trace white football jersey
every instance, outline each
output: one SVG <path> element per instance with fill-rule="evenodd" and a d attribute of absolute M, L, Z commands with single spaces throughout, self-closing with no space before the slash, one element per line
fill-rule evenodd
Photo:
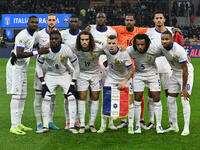
<path fill-rule="evenodd" d="M 52 75 L 61 75 L 67 72 L 69 72 L 67 65 L 68 58 L 72 64 L 76 61 L 78 61 L 76 56 L 72 51 L 67 45 L 61 44 L 61 47 L 59 51 L 58 52 L 54 52 L 53 49 L 49 48 L 50 52 L 47 54 L 42 55 L 39 57 L 38 58 L 38 62 L 41 64 L 45 63 L 44 62 L 48 64 L 47 73 L 45 74 Z M 38 70 L 38 75 L 39 77 L 43 77 L 43 73 L 42 75 Z"/>
<path fill-rule="evenodd" d="M 37 32 L 36 37 L 35 45 L 36 44 L 38 44 L 39 48 L 40 48 L 47 44 L 50 40 L 50 35 L 47 31 L 47 28 L 45 28 Z"/>
<path fill-rule="evenodd" d="M 15 44 L 14 51 L 16 55 L 17 53 L 17 47 L 20 48 L 21 48 L 25 51 L 23 52 L 32 52 L 35 41 L 35 39 L 36 31 L 32 36 L 29 32 L 28 29 L 23 29 L 23 30 L 19 32 L 15 38 Z M 23 58 L 17 59 L 16 65 L 18 65 L 15 67 L 18 67 L 24 70 L 26 70 L 28 66 L 30 59 L 30 57 L 26 58 Z"/>
<path fill-rule="evenodd" d="M 159 73 L 167 73 L 171 71 L 171 68 L 168 62 L 164 56 L 160 56 L 162 57 L 157 57 L 155 63 L 156 61 L 156 65 L 158 72 Z M 152 42 L 153 40 L 156 45 L 157 43 L 158 48 L 161 44 L 161 36 L 162 32 L 157 31 L 155 28 L 154 26 L 154 28 L 150 28 L 148 29 L 146 34 L 147 34 Z M 172 34 L 172 27 L 166 27 L 168 31 L 170 31 Z"/>
<path fill-rule="evenodd" d="M 69 29 L 65 29 L 67 30 L 63 30 L 59 33 L 61 33 L 62 41 L 62 43 L 67 45 L 72 49 L 74 49 L 76 44 L 76 40 L 78 35 L 81 31 L 79 30 L 78 34 L 71 34 L 69 31 Z"/>
<path fill-rule="evenodd" d="M 120 51 L 119 47 L 118 50 L 115 54 L 110 53 L 110 51 L 106 48 L 105 50 L 104 48 L 105 55 L 106 53 L 109 69 L 107 77 L 109 77 L 115 80 L 115 81 L 122 82 L 120 81 L 124 80 L 128 73 L 129 72 L 127 68 L 131 67 L 132 65 L 132 63 L 130 57 L 127 52 L 128 51 Z"/>
<path fill-rule="evenodd" d="M 163 46 L 160 47 L 162 48 L 160 48 L 162 52 L 168 61 L 173 71 L 180 72 L 182 72 L 182 69 L 180 64 L 186 62 L 188 62 L 187 55 L 187 54 L 184 48 L 175 42 L 173 42 L 172 47 L 170 50 L 167 50 L 163 48 Z"/>
<path fill-rule="evenodd" d="M 159 50 L 154 43 L 151 43 L 146 53 L 142 54 L 137 51 L 132 47 L 134 46 L 130 46 L 126 49 L 131 58 L 134 60 L 135 64 L 135 74 L 142 76 L 152 76 L 156 74 L 157 72 L 156 66 L 155 63 L 156 56 L 160 54 L 160 51 L 157 50 Z"/>
<path fill-rule="evenodd" d="M 102 43 L 103 44 L 107 41 L 107 37 L 110 35 L 116 35 L 117 37 L 117 35 L 116 31 L 111 28 L 112 27 L 107 26 L 107 27 L 106 31 L 101 31 L 97 30 L 96 25 L 89 25 L 91 26 L 91 30 L 90 31 L 94 38 L 96 40 Z"/>
<path fill-rule="evenodd" d="M 103 47 L 102 45 L 96 44 L 95 43 L 95 47 L 93 51 L 93 52 L 88 51 L 76 50 L 76 49 L 74 50 L 77 56 L 79 61 L 80 71 L 80 72 L 84 73 L 95 74 L 99 73 L 99 69 L 98 62 L 100 55 L 104 54 Z"/>

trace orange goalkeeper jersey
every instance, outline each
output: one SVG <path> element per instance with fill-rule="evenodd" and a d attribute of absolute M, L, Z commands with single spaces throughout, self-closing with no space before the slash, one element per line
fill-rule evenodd
<path fill-rule="evenodd" d="M 134 27 L 134 30 L 131 32 L 127 31 L 126 26 L 112 26 L 112 30 L 113 29 L 117 32 L 118 44 L 118 45 L 122 45 L 126 47 L 133 45 L 133 42 L 134 36 L 140 33 L 140 34 L 144 34 L 146 33 L 148 28 Z"/>

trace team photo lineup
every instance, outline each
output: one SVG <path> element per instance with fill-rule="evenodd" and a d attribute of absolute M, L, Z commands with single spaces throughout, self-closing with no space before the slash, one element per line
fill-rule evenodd
<path fill-rule="evenodd" d="M 154 130 L 158 134 L 165 134 L 169 132 L 175 132 L 177 135 L 186 136 L 190 134 L 190 119 L 191 113 L 190 102 L 190 98 L 192 91 L 194 76 L 194 68 L 186 51 L 182 46 L 182 31 L 178 28 L 165 26 L 165 14 L 161 11 L 157 11 L 153 14 L 153 22 L 155 26 L 147 28 L 135 26 L 135 16 L 132 14 L 127 14 L 124 19 L 125 26 L 121 25 L 115 26 L 106 26 L 106 14 L 103 12 L 98 12 L 96 16 L 96 24 L 89 25 L 84 29 L 80 31 L 80 21 L 78 16 L 72 14 L 69 20 L 69 29 L 60 30 L 56 28 L 57 18 L 55 14 L 51 13 L 47 16 L 46 21 L 47 27 L 38 31 L 39 19 L 35 16 L 29 16 L 27 24 L 27 28 L 20 31 L 15 38 L 15 45 L 10 54 L 11 56 L 6 65 L 6 78 L 7 94 L 11 94 L 10 109 L 10 113 L 11 125 L 9 130 L 11 134 L 24 135 L 28 132 L 36 129 L 36 134 L 40 134 L 48 132 L 51 130 L 59 130 L 62 128 L 73 134 L 83 134 L 87 132 L 102 134 L 108 130 L 123 130 L 120 128 L 127 128 L 127 134 L 141 134 L 145 130 Z M 34 84 L 35 95 L 33 107 L 36 120 L 35 125 L 28 127 L 22 121 L 26 98 L 28 92 L 27 87 L 27 72 L 30 60 L 32 56 L 37 56 L 36 60 Z M 53 121 L 57 119 L 54 115 L 56 91 L 60 87 L 64 98 L 65 127 L 58 127 Z M 167 100 L 168 120 L 168 128 L 164 129 L 161 124 L 162 120 L 162 113 L 163 109 L 160 96 L 162 88 L 165 93 L 165 100 Z M 122 104 L 120 94 L 126 90 L 126 95 L 126 115 L 120 116 Z M 183 112 L 183 116 L 177 116 L 177 104 L 176 100 L 180 94 Z M 179 133 L 178 117 L 183 117 L 184 123 L 183 130 Z M 101 115 L 101 122 L 100 126 L 95 126 L 95 122 L 99 112 Z M 108 99 L 103 96 L 108 86 L 112 90 L 106 91 L 111 93 Z M 148 90 L 148 99 L 144 98 L 145 86 Z M 144 119 L 144 111 L 148 111 L 148 121 Z M 114 123 L 116 118 L 122 119 L 119 124 Z M 110 110 L 107 116 L 104 111 L 108 106 Z M 143 109 L 146 102 L 147 110 Z M 118 101 L 111 101 L 117 97 Z M 87 123 L 86 118 L 90 119 Z"/>

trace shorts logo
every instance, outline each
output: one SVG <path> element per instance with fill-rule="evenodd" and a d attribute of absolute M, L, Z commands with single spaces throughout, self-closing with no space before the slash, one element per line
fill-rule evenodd
<path fill-rule="evenodd" d="M 10 25 L 10 17 L 5 17 L 5 23 L 6 25 Z"/>
<path fill-rule="evenodd" d="M 19 90 L 17 87 L 16 89 L 17 93 Z"/>

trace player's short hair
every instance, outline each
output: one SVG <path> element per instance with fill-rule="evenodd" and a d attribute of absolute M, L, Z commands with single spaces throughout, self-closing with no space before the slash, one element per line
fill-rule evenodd
<path fill-rule="evenodd" d="M 83 35 L 89 35 L 89 41 L 90 39 L 89 44 L 89 50 L 92 52 L 94 50 L 95 46 L 95 42 L 93 37 L 91 33 L 85 30 L 81 31 L 77 37 L 76 42 L 76 48 L 77 50 L 81 50 L 82 48 L 82 46 L 80 40 L 80 36 Z"/>
<path fill-rule="evenodd" d="M 56 34 L 60 36 L 61 38 L 61 34 L 58 29 L 55 29 L 51 31 L 50 36 L 54 34 Z"/>
<path fill-rule="evenodd" d="M 134 50 L 138 51 L 137 50 L 136 44 L 136 40 L 143 40 L 144 38 L 145 42 L 145 51 L 141 53 L 146 53 L 146 51 L 147 51 L 149 47 L 151 42 L 149 37 L 147 36 L 149 35 L 143 34 L 137 34 L 134 38 L 133 42 L 133 46 Z"/>
<path fill-rule="evenodd" d="M 72 18 L 78 18 L 79 20 L 79 17 L 77 15 L 73 14 L 70 16 L 70 20 Z"/>
<path fill-rule="evenodd" d="M 171 36 L 172 37 L 173 37 L 172 34 L 169 30 L 167 30 L 163 32 L 162 35 L 165 34 L 167 34 Z"/>
<path fill-rule="evenodd" d="M 135 21 L 135 15 L 131 13 L 127 13 L 129 14 L 126 14 L 125 18 L 128 16 L 133 16 L 133 17 Z"/>
<path fill-rule="evenodd" d="M 117 39 L 117 36 L 115 35 L 109 35 L 107 38 L 111 40 L 116 39 Z"/>
<path fill-rule="evenodd" d="M 163 14 L 164 18 L 165 17 L 165 13 L 163 11 L 159 10 L 155 11 L 153 14 L 153 18 L 154 18 L 156 14 Z"/>
<path fill-rule="evenodd" d="M 49 14 L 48 14 L 47 18 L 50 16 L 55 16 L 57 20 L 57 16 L 55 14 L 51 13 Z"/>
<path fill-rule="evenodd" d="M 28 18 L 28 22 L 31 20 L 29 19 L 34 19 L 32 18 L 37 19 L 39 19 L 35 16 L 33 15 Z"/>
<path fill-rule="evenodd" d="M 102 14 L 107 18 L 105 13 L 103 12 L 98 12 L 96 16 L 96 17 L 100 14 Z"/>

